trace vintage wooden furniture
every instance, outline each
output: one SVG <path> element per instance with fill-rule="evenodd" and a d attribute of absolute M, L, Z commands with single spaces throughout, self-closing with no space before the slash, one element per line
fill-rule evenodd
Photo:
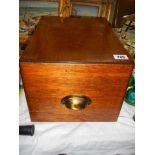
<path fill-rule="evenodd" d="M 31 119 L 33 121 L 51 121 L 66 122 L 74 121 L 72 122 L 81 121 L 116 121 L 120 111 L 127 86 L 133 67 L 133 62 L 130 56 L 112 31 L 110 24 L 103 18 L 69 18 L 51 17 L 45 16 L 47 17 L 42 17 L 33 35 L 29 40 L 28 45 L 20 60 L 20 69 Z"/>

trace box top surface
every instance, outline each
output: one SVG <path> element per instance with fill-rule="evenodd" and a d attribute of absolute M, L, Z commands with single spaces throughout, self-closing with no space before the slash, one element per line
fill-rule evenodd
<path fill-rule="evenodd" d="M 105 18 L 81 18 L 77 17 L 65 18 L 45 16 L 41 18 L 34 33 L 29 40 L 28 45 L 21 58 L 19 62 L 40 63 L 127 63 L 131 63 L 133 62 L 130 56 L 113 32 L 110 25 Z M 123 55 L 123 58 L 119 57 Z"/>

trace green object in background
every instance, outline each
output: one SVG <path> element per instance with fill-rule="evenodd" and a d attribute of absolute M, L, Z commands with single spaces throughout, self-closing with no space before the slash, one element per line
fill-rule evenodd
<path fill-rule="evenodd" d="M 129 104 L 134 106 L 135 104 L 135 78 L 133 74 L 130 78 L 128 85 L 128 86 L 125 96 L 125 101 Z"/>
<path fill-rule="evenodd" d="M 129 81 L 128 86 L 129 87 L 136 85 L 135 84 L 135 79 L 133 75 L 132 75 Z"/>
<path fill-rule="evenodd" d="M 130 86 L 127 90 L 125 97 L 125 101 L 129 104 L 131 105 L 135 105 L 135 86 L 131 87 Z"/>

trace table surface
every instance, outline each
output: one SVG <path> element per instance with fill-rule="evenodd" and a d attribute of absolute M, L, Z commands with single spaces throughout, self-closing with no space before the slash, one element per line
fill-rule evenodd
<path fill-rule="evenodd" d="M 35 124 L 35 132 L 34 136 L 20 136 L 19 141 L 20 154 L 25 155 L 56 155 L 60 154 L 75 155 L 95 155 L 93 154 L 102 155 L 117 155 L 115 154 L 124 155 L 134 155 L 135 147 L 135 122 L 133 121 L 133 117 L 135 108 L 132 106 L 124 102 L 119 116 L 117 122 L 80 122 L 76 123 L 72 122 L 71 123 L 63 122 L 59 123 L 59 122 L 44 123 L 38 122 L 31 122 L 30 119 L 26 101 L 25 96 L 24 90 L 22 89 L 20 90 L 19 105 L 19 119 L 20 125 L 24 125 Z"/>

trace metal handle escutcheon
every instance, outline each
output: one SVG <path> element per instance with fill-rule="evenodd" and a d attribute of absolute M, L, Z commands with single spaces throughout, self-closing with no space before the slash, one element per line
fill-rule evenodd
<path fill-rule="evenodd" d="M 62 97 L 61 103 L 65 105 L 68 109 L 77 110 L 81 110 L 86 108 L 87 106 L 87 105 L 91 104 L 92 101 L 91 100 L 89 97 L 85 96 L 70 95 L 68 96 L 67 96 L 63 98 Z"/>

